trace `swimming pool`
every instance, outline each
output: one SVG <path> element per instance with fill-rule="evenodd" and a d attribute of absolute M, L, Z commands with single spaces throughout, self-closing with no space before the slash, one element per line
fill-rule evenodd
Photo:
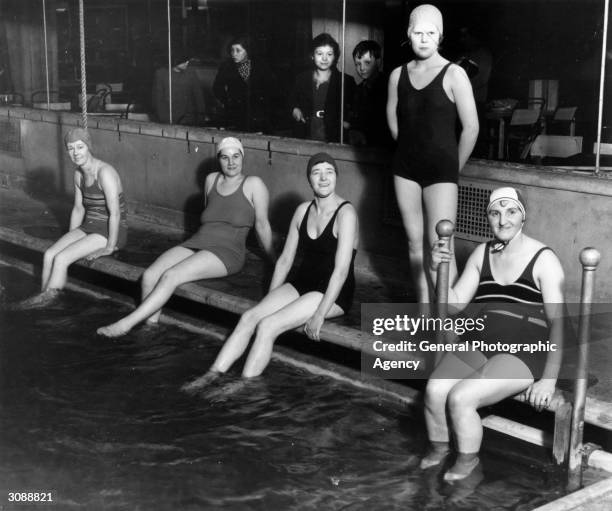
<path fill-rule="evenodd" d="M 53 306 L 43 310 L 1 312 L 2 342 L 0 346 L 1 381 L 0 402 L 0 485 L 6 509 L 29 509 L 25 504 L 6 505 L 9 492 L 50 492 L 54 509 L 227 509 L 231 510 L 312 509 L 524 510 L 555 499 L 563 493 L 555 478 L 538 464 L 510 463 L 506 457 L 484 452 L 482 470 L 458 485 L 442 483 L 439 470 L 421 471 L 416 467 L 426 441 L 420 415 L 366 391 L 274 361 L 263 376 L 240 388 L 237 371 L 197 395 L 188 395 L 179 388 L 209 367 L 219 348 L 218 341 L 172 326 L 142 327 L 116 342 L 94 336 L 95 328 L 125 313 L 125 305 L 68 292 Z M 37 283 L 21 272 L 0 266 L 0 280 L 9 296 L 35 289 Z"/>

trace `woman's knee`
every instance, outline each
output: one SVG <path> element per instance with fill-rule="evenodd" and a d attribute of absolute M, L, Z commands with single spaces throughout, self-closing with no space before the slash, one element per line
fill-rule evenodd
<path fill-rule="evenodd" d="M 477 405 L 473 397 L 473 393 L 461 386 L 457 386 L 452 388 L 448 394 L 447 402 L 449 411 L 452 417 L 456 417 L 460 416 L 466 412 L 476 411 Z"/>
<path fill-rule="evenodd" d="M 257 334 L 257 339 L 269 339 L 273 341 L 275 336 L 277 335 L 277 330 L 275 326 L 275 321 L 268 316 L 264 318 L 257 322 L 256 332 Z"/>
<path fill-rule="evenodd" d="M 444 381 L 445 380 L 430 379 L 426 386 L 424 398 L 424 403 L 426 408 L 431 410 L 445 407 L 449 391 L 448 386 Z"/>
<path fill-rule="evenodd" d="M 175 288 L 176 287 L 183 283 L 182 275 L 180 271 L 174 268 L 171 268 L 164 271 L 159 278 L 158 281 L 161 285 L 163 285 Z"/>
<path fill-rule="evenodd" d="M 159 272 L 149 267 L 143 272 L 142 277 L 142 285 L 146 287 L 152 287 L 156 284 L 160 277 Z"/>
<path fill-rule="evenodd" d="M 255 307 L 250 309 L 249 309 L 242 314 L 239 321 L 239 326 L 246 327 L 255 328 L 258 324 L 261 318 Z"/>

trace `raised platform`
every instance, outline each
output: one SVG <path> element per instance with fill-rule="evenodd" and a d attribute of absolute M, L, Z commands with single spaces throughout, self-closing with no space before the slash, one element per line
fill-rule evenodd
<path fill-rule="evenodd" d="M 0 241 L 42 253 L 62 232 L 58 218 L 67 219 L 66 204 L 50 198 L 44 200 L 34 199 L 21 190 L 0 190 Z M 75 264 L 109 275 L 134 282 L 138 280 L 144 269 L 164 250 L 176 244 L 184 237 L 184 233 L 130 217 L 130 236 L 128 246 L 114 257 L 103 257 L 91 263 L 80 261 Z M 254 304 L 265 292 L 266 270 L 260 258 L 253 253 L 249 253 L 246 266 L 240 273 L 223 279 L 211 279 L 181 286 L 176 292 L 178 296 L 237 314 L 241 313 Z M 388 293 L 393 288 L 375 280 L 373 276 L 358 274 L 356 302 L 350 314 L 338 320 L 326 321 L 321 330 L 321 336 L 325 341 L 360 352 L 371 345 L 371 337 L 360 329 L 360 303 L 404 301 Z M 588 391 L 585 422 L 612 432 L 612 393 L 609 388 L 609 365 L 595 371 L 591 370 L 597 381 Z M 488 425 L 496 430 L 499 422 L 496 418 L 491 418 Z M 547 439 L 540 438 L 536 443 L 548 443 Z M 529 433 L 527 440 L 533 440 L 533 433 Z"/>

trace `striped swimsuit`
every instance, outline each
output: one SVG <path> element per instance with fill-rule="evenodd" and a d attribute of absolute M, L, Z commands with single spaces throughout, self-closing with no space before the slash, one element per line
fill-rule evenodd
<path fill-rule="evenodd" d="M 498 342 L 510 344 L 547 342 L 549 333 L 548 325 L 544 312 L 542 294 L 533 277 L 534 266 L 541 253 L 551 249 L 547 247 L 543 247 L 535 253 L 519 277 L 512 283 L 505 285 L 499 284 L 493 277 L 490 264 L 490 257 L 491 241 L 485 248 L 479 283 L 473 302 L 477 304 L 487 304 L 478 311 L 481 316 L 486 315 L 485 323 L 486 327 L 482 334 L 482 339 L 489 344 Z M 540 379 L 546 360 L 547 352 L 528 353 L 518 352 L 513 354 L 527 365 L 535 379 Z M 488 351 L 483 354 L 489 358 L 495 355 L 509 352 L 497 351 Z"/>
<path fill-rule="evenodd" d="M 104 194 L 97 183 L 97 179 L 89 186 L 85 186 L 83 182 L 79 185 L 82 195 L 82 200 L 85 211 L 85 215 L 79 229 L 88 234 L 100 234 L 108 239 L 108 230 L 109 214 Z M 121 249 L 126 245 L 127 239 L 127 222 L 126 207 L 123 193 L 119 194 L 120 213 L 119 232 L 116 246 Z"/>

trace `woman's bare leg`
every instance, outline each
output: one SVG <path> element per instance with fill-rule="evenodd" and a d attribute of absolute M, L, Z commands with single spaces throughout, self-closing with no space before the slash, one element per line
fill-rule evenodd
<path fill-rule="evenodd" d="M 448 394 L 462 379 L 473 374 L 476 368 L 485 363 L 487 359 L 482 355 L 472 363 L 468 364 L 451 353 L 447 353 L 443 357 L 428 381 L 425 392 L 424 405 L 424 414 L 428 437 L 431 443 L 430 451 L 421 461 L 421 468 L 427 468 L 440 464 L 448 453 L 450 437 L 446 410 Z"/>
<path fill-rule="evenodd" d="M 41 283 L 41 291 L 44 291 L 47 287 L 51 273 L 55 256 L 70 245 L 86 236 L 84 232 L 77 228 L 66 233 L 61 237 L 50 247 L 45 252 L 43 258 L 43 263 Z"/>
<path fill-rule="evenodd" d="M 394 183 L 397 200 L 398 205 L 408 240 L 408 249 L 410 260 L 411 273 L 417 293 L 419 303 L 429 303 L 429 288 L 424 268 L 424 219 L 422 205 L 422 191 L 420 186 L 415 182 L 398 176 L 394 176 Z"/>
<path fill-rule="evenodd" d="M 254 377 L 261 374 L 270 361 L 274 343 L 278 335 L 304 324 L 310 319 L 316 310 L 322 298 L 322 293 L 314 291 L 304 294 L 281 309 L 272 314 L 265 317 L 258 323 L 254 342 L 248 356 L 242 373 L 243 377 Z M 334 304 L 325 318 L 336 317 L 344 313 L 338 305 Z"/>
<path fill-rule="evenodd" d="M 141 303 L 145 300 L 153 290 L 161 277 L 165 271 L 188 258 L 194 254 L 194 250 L 179 246 L 177 246 L 167 250 L 158 257 L 144 272 L 141 279 Z M 160 309 L 145 320 L 149 323 L 157 323 L 162 310 Z"/>
<path fill-rule="evenodd" d="M 96 251 L 105 247 L 107 243 L 107 239 L 103 236 L 99 234 L 89 234 L 79 237 L 78 232 L 72 231 L 75 232 L 75 241 L 64 248 L 53 257 L 53 261 L 50 273 L 44 290 L 57 289 L 61 289 L 65 286 L 67 279 L 67 273 L 69 265 L 78 260 Z"/>
<path fill-rule="evenodd" d="M 206 250 L 202 250 L 184 259 L 164 272 L 153 290 L 140 305 L 137 309 L 117 322 L 98 329 L 98 334 L 110 337 L 117 337 L 125 334 L 137 324 L 159 311 L 172 295 L 175 289 L 180 285 L 202 279 L 223 277 L 227 275 L 227 270 L 225 266 L 217 256 Z"/>
<path fill-rule="evenodd" d="M 428 255 L 431 248 L 438 238 L 435 228 L 437 224 L 440 220 L 447 219 L 456 224 L 458 201 L 458 188 L 456 184 L 452 183 L 437 183 L 423 188 L 423 201 L 425 208 L 424 216 L 425 218 L 425 231 L 426 235 L 425 254 Z M 457 269 L 455 257 L 453 257 L 449 269 L 449 276 L 451 283 L 454 282 L 457 276 Z M 451 249 L 454 253 L 454 237 L 451 242 Z"/>
<path fill-rule="evenodd" d="M 225 343 L 211 368 L 212 371 L 221 372 L 226 372 L 231 366 L 245 351 L 251 338 L 255 332 L 258 323 L 265 317 L 270 315 L 286 306 L 299 298 L 299 294 L 293 286 L 289 284 L 284 284 L 269 293 L 254 307 L 244 313 L 230 336 Z"/>
<path fill-rule="evenodd" d="M 477 410 L 482 407 L 491 405 L 519 393 L 529 387 L 534 381 L 531 372 L 523 362 L 513 355 L 495 355 L 489 361 L 473 375 L 464 379 L 453 387 L 448 396 L 448 407 L 453 428 L 456 438 L 459 455 L 456 464 L 443 476 L 447 480 L 457 480 L 467 477 L 478 463 L 477 455 L 481 447 L 483 430 L 481 420 Z"/>

